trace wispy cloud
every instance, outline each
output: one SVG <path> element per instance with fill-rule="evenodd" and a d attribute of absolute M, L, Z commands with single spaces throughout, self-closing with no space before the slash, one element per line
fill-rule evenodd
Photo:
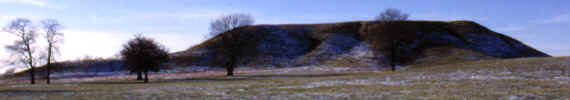
<path fill-rule="evenodd" d="M 12 43 L 15 37 L 8 33 L 4 32 L 0 32 L 0 58 L 1 56 L 0 60 L 5 60 L 3 59 L 9 55 L 4 49 L 4 46 L 9 45 Z"/>
<path fill-rule="evenodd" d="M 82 56 L 87 55 L 99 57 L 110 57 L 118 53 L 122 49 L 122 45 L 130 39 L 132 39 L 134 35 L 139 33 L 131 32 L 109 31 L 76 30 L 64 30 L 63 33 L 65 33 L 65 42 L 62 47 L 62 60 L 70 60 L 75 59 Z M 193 36 L 190 34 L 160 33 L 141 33 L 144 35 L 151 38 L 155 39 L 158 43 L 162 44 L 166 47 L 172 52 L 178 51 L 186 49 L 192 45 L 200 43 L 200 37 Z"/>
<path fill-rule="evenodd" d="M 70 29 L 61 31 L 65 34 L 65 42 L 61 46 L 61 50 L 62 54 L 61 60 L 70 60 L 86 55 L 97 57 L 109 57 L 116 53 L 121 47 L 121 43 L 127 40 L 129 34 L 124 33 L 120 32 L 106 31 L 98 31 L 76 30 L 68 30 Z"/>
<path fill-rule="evenodd" d="M 554 56 L 566 56 L 570 55 L 570 52 L 567 51 L 570 51 L 570 47 L 567 46 L 567 44 L 559 42 L 557 43 L 552 43 L 548 42 L 550 43 L 528 43 L 533 47 L 537 47 L 535 48 L 539 49 L 544 52 Z"/>
<path fill-rule="evenodd" d="M 7 24 L 13 20 L 17 19 L 18 18 L 25 18 L 29 19 L 33 21 L 38 21 L 46 19 L 47 17 L 41 15 L 25 13 L 9 14 L 11 13 L 2 13 L 4 14 L 8 14 L 6 15 L 0 15 L 0 27 L 2 27 Z"/>
<path fill-rule="evenodd" d="M 533 21 L 532 22 L 544 24 L 551 24 L 566 23 L 570 23 L 570 14 L 566 13 L 568 14 L 563 14 L 555 16 L 550 17 L 548 18 L 535 20 Z"/>
<path fill-rule="evenodd" d="M 226 10 L 228 11 L 222 10 L 214 10 L 206 9 L 196 8 L 196 10 L 178 12 L 180 11 L 164 12 L 148 12 L 133 10 L 119 10 L 121 9 L 111 11 L 112 13 L 121 14 L 121 16 L 117 17 L 115 16 L 114 20 L 115 19 L 117 18 L 122 19 L 134 19 L 132 18 L 139 19 L 212 19 L 221 15 L 225 14 L 225 12 L 236 12 L 232 10 Z"/>
<path fill-rule="evenodd" d="M 51 4 L 46 1 L 48 0 L 0 0 L 0 3 L 13 3 L 29 5 L 45 8 L 65 8 L 64 6 Z"/>
<path fill-rule="evenodd" d="M 42 7 L 46 7 L 47 5 L 48 4 L 44 1 L 40 0 L 0 0 L 0 2 L 9 3 L 16 3 L 25 4 L 37 6 Z"/>
<path fill-rule="evenodd" d="M 13 43 L 13 38 L 17 38 L 11 34 L 5 32 L 1 32 L 0 30 L 0 75 L 4 73 L 5 73 L 5 71 L 17 67 L 9 66 L 8 63 L 9 62 L 7 62 L 10 55 L 6 50 L 5 52 L 4 46 L 9 45 L 12 43 Z"/>
<path fill-rule="evenodd" d="M 340 15 L 342 16 L 336 15 L 299 15 L 287 16 L 271 17 L 260 15 L 258 16 L 260 17 L 256 16 L 257 23 L 262 24 L 302 24 L 323 23 L 329 23 L 343 21 L 350 21 L 369 20 L 373 20 L 374 16 L 364 15 Z"/>
<path fill-rule="evenodd" d="M 459 20 L 466 20 L 481 21 L 485 21 L 489 19 L 488 17 L 478 16 L 470 16 L 456 15 L 452 15 L 437 13 L 433 13 L 433 12 L 431 13 L 421 13 L 413 14 L 412 12 L 412 18 L 410 19 L 419 20 L 442 20 L 446 21 Z"/>
<path fill-rule="evenodd" d="M 519 32 L 524 30 L 526 28 L 524 27 L 519 25 L 515 25 L 512 24 L 508 25 L 501 27 L 493 28 L 499 32 Z"/>

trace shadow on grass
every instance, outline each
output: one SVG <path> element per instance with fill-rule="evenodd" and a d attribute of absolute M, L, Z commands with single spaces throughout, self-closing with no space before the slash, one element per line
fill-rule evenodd
<path fill-rule="evenodd" d="M 236 77 L 226 77 L 218 76 L 216 77 L 204 77 L 198 78 L 180 79 L 166 79 L 156 80 L 150 79 L 149 83 L 145 83 L 141 80 L 130 80 L 112 81 L 104 81 L 86 82 L 82 82 L 79 84 L 85 84 L 104 85 L 126 85 L 145 84 L 158 84 L 162 83 L 179 82 L 203 82 L 222 81 L 238 81 L 251 80 L 255 80 L 255 79 Z"/>
<path fill-rule="evenodd" d="M 252 75 L 243 75 L 229 76 L 231 77 L 225 76 L 208 77 L 192 78 L 188 79 L 168 80 L 162 80 L 159 82 L 178 82 L 182 81 L 195 82 L 217 81 L 249 81 L 258 80 L 277 79 L 288 79 L 301 78 L 305 78 L 310 79 L 308 78 L 327 77 L 334 77 L 339 76 L 352 75 L 350 74 L 344 73 L 346 74 L 340 74 L 337 73 L 333 74 L 272 74 Z"/>
<path fill-rule="evenodd" d="M 10 93 L 15 94 L 23 94 L 38 93 L 64 93 L 79 92 L 86 92 L 84 91 L 80 91 L 64 90 L 0 90 L 0 94 L 6 94 Z"/>
<path fill-rule="evenodd" d="M 83 82 L 80 84 L 107 84 L 111 85 L 109 84 L 119 85 L 123 84 L 127 85 L 132 84 L 144 84 L 144 82 L 142 81 L 124 80 L 126 81 L 105 81 L 89 82 Z"/>
<path fill-rule="evenodd" d="M 310 78 L 327 77 L 333 77 L 340 76 L 353 75 L 349 73 L 334 73 L 332 74 L 276 74 L 258 75 L 243 75 L 243 77 L 254 78 Z"/>
<path fill-rule="evenodd" d="M 306 79 L 312 78 L 329 77 L 333 77 L 350 75 L 352 74 L 346 73 L 341 73 L 343 74 L 336 73 L 332 74 L 274 74 L 252 75 L 243 75 L 229 76 L 231 77 L 225 76 L 216 76 L 202 77 L 183 79 L 170 79 L 152 80 L 148 83 L 144 83 L 143 81 L 128 80 L 122 81 L 107 81 L 89 82 L 85 82 L 80 84 L 107 84 L 120 85 L 125 84 L 123 85 L 136 84 L 158 84 L 162 83 L 181 82 L 222 82 L 243 81 L 253 81 L 258 80 L 279 79 L 287 79 L 304 78 L 308 78 Z"/>

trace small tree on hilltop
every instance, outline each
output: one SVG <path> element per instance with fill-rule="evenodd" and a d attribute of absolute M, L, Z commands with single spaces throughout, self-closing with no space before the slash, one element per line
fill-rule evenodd
<path fill-rule="evenodd" d="M 405 48 L 408 41 L 412 41 L 416 38 L 408 37 L 416 34 L 410 30 L 406 29 L 406 23 L 394 22 L 397 21 L 403 21 L 408 19 L 409 15 L 400 11 L 399 9 L 389 8 L 379 14 L 376 18 L 377 23 L 372 23 L 365 28 L 364 32 L 368 34 L 367 37 L 367 42 L 371 43 L 371 48 L 375 51 L 375 55 L 384 55 L 388 56 L 388 57 L 392 72 L 396 70 L 396 64 L 404 62 L 407 60 L 405 53 L 407 53 Z"/>
<path fill-rule="evenodd" d="M 206 39 L 217 35 L 220 33 L 233 29 L 238 27 L 251 25 L 255 22 L 254 17 L 250 16 L 252 15 L 247 14 L 235 13 L 237 14 L 223 15 L 221 16 L 215 20 L 210 23 L 210 33 L 205 36 Z"/>
<path fill-rule="evenodd" d="M 155 42 L 153 39 L 145 37 L 141 35 L 137 35 L 136 34 L 135 39 L 130 40 L 128 43 L 123 46 L 124 47 L 122 51 L 121 50 L 121 54 L 125 62 L 125 63 L 132 72 L 137 72 L 140 77 L 140 73 L 144 73 L 144 82 L 148 84 L 148 75 L 149 71 L 158 71 L 160 66 L 164 63 L 168 61 L 168 53 L 166 49 L 162 46 Z"/>
<path fill-rule="evenodd" d="M 382 12 L 376 17 L 376 21 L 384 22 L 397 21 L 407 20 L 409 16 L 409 14 L 401 12 L 401 10 L 393 8 L 389 8 L 387 9 L 383 12 Z"/>
<path fill-rule="evenodd" d="M 265 33 L 261 31 L 255 31 L 247 30 L 247 27 L 239 27 L 226 32 L 222 35 L 215 38 L 216 42 L 210 47 L 215 51 L 214 55 L 214 59 L 210 65 L 213 66 L 222 66 L 226 68 L 227 72 L 227 76 L 233 76 L 234 69 L 240 64 L 238 63 L 249 57 L 253 57 L 258 54 L 257 49 L 258 44 L 261 39 L 262 35 L 261 33 Z"/>

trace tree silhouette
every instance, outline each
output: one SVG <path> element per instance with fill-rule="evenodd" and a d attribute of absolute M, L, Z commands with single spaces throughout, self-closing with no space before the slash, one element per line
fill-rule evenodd
<path fill-rule="evenodd" d="M 389 65 L 392 71 L 396 71 L 396 66 L 399 64 L 405 63 L 413 58 L 413 52 L 410 52 L 408 47 L 411 42 L 416 41 L 415 32 L 406 28 L 408 22 L 402 21 L 390 21 L 386 22 L 377 22 L 369 23 L 361 30 L 365 34 L 365 42 L 367 42 L 372 50 L 375 57 L 380 57 L 380 61 L 383 54 L 387 61 L 388 60 Z M 381 63 L 383 62 L 378 62 Z"/>
<path fill-rule="evenodd" d="M 3 29 L 6 32 L 16 35 L 19 38 L 11 45 L 9 45 L 5 47 L 7 50 L 12 52 L 12 55 L 15 60 L 10 63 L 15 64 L 23 64 L 23 66 L 27 66 L 30 70 L 30 82 L 31 84 L 35 84 L 35 73 L 34 66 L 38 63 L 35 60 L 35 48 L 32 46 L 35 42 L 37 35 L 36 31 L 35 30 L 32 26 L 32 22 L 28 19 L 24 18 L 20 18 L 13 20 L 8 26 Z"/>
<path fill-rule="evenodd" d="M 214 38 L 215 42 L 208 48 L 212 48 L 215 52 L 214 59 L 211 64 L 213 66 L 222 66 L 226 68 L 227 72 L 227 76 L 233 76 L 234 68 L 238 67 L 239 62 L 249 57 L 253 57 L 257 55 L 257 48 L 258 44 L 262 37 L 264 32 L 255 29 L 249 30 L 247 26 L 243 27 L 240 27 L 230 30 L 225 33 Z"/>
<path fill-rule="evenodd" d="M 126 44 L 122 47 L 124 47 L 122 51 L 121 50 L 121 54 L 125 62 L 125 63 L 131 71 L 132 72 L 137 72 L 138 76 L 140 73 L 144 73 L 144 82 L 148 84 L 148 75 L 149 71 L 159 71 L 160 67 L 164 63 L 168 61 L 168 53 L 166 49 L 162 46 L 155 42 L 153 39 L 145 37 L 141 35 L 135 35 L 135 38 L 131 40 Z"/>
<path fill-rule="evenodd" d="M 381 22 L 398 21 L 407 20 L 409 16 L 410 15 L 402 12 L 401 11 L 401 10 L 393 8 L 389 8 L 387 9 L 383 12 L 380 13 L 376 18 L 376 20 Z"/>
<path fill-rule="evenodd" d="M 50 72 L 51 62 L 56 59 L 55 58 L 54 56 L 59 53 L 59 46 L 56 44 L 64 42 L 63 41 L 63 33 L 59 32 L 59 31 L 62 27 L 57 20 L 51 19 L 46 19 L 48 20 L 44 20 L 40 23 L 42 23 L 44 32 L 44 36 L 47 41 L 47 54 L 46 61 L 47 59 L 46 70 L 46 83 L 49 84 L 50 84 Z"/>
<path fill-rule="evenodd" d="M 210 33 L 205 36 L 206 39 L 217 35 L 220 33 L 233 29 L 238 27 L 252 25 L 255 21 L 253 17 L 251 15 L 247 14 L 236 13 L 236 14 L 223 15 L 218 18 L 210 23 Z"/>

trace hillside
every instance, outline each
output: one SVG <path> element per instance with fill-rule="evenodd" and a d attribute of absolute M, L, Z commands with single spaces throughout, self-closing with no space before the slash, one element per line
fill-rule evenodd
<path fill-rule="evenodd" d="M 223 72 L 178 74 L 174 75 L 154 75 L 150 84 L 142 84 L 133 80 L 133 75 L 123 78 L 81 79 L 59 80 L 50 85 L 28 85 L 26 81 L 9 83 L 0 79 L 0 93 L 5 95 L 0 95 L 0 99 L 5 100 L 32 99 L 79 99 L 90 100 L 113 99 L 185 99 L 189 98 L 212 99 L 314 99 L 336 100 L 357 99 L 432 99 L 441 100 L 468 99 L 481 100 L 498 99 L 521 100 L 564 100 L 569 98 L 570 83 L 570 57 L 547 57 L 543 58 L 523 58 L 499 60 L 485 60 L 470 62 L 436 65 L 400 70 L 393 72 L 389 71 L 365 72 L 329 72 L 313 71 L 309 69 L 321 67 L 285 68 L 271 71 L 251 72 L 241 72 L 233 77 L 226 77 Z"/>
<path fill-rule="evenodd" d="M 251 34 L 258 35 L 258 37 L 252 37 L 248 43 L 256 46 L 246 49 L 259 51 L 257 56 L 247 59 L 241 63 L 247 66 L 272 66 L 283 67 L 317 65 L 347 66 L 356 67 L 368 67 L 383 68 L 388 65 L 391 59 L 387 56 L 392 52 L 389 50 L 391 41 L 398 40 L 404 43 L 396 55 L 402 56 L 394 60 L 400 65 L 422 64 L 426 65 L 451 63 L 487 59 L 517 58 L 526 57 L 547 57 L 550 56 L 505 35 L 490 30 L 474 22 L 468 21 L 452 21 L 448 22 L 430 21 L 398 21 L 388 25 L 382 23 L 367 21 L 359 21 L 355 22 L 348 22 L 321 24 L 296 24 L 274 25 L 257 25 L 238 28 L 234 29 L 244 33 L 232 33 L 232 31 L 228 31 L 187 50 L 175 53 L 175 64 L 182 65 L 205 66 L 212 62 L 213 45 L 219 42 L 220 38 L 225 35 L 234 34 Z M 371 44 L 371 41 L 376 41 L 377 44 Z M 379 36 L 382 38 L 371 38 L 375 36 Z"/>

